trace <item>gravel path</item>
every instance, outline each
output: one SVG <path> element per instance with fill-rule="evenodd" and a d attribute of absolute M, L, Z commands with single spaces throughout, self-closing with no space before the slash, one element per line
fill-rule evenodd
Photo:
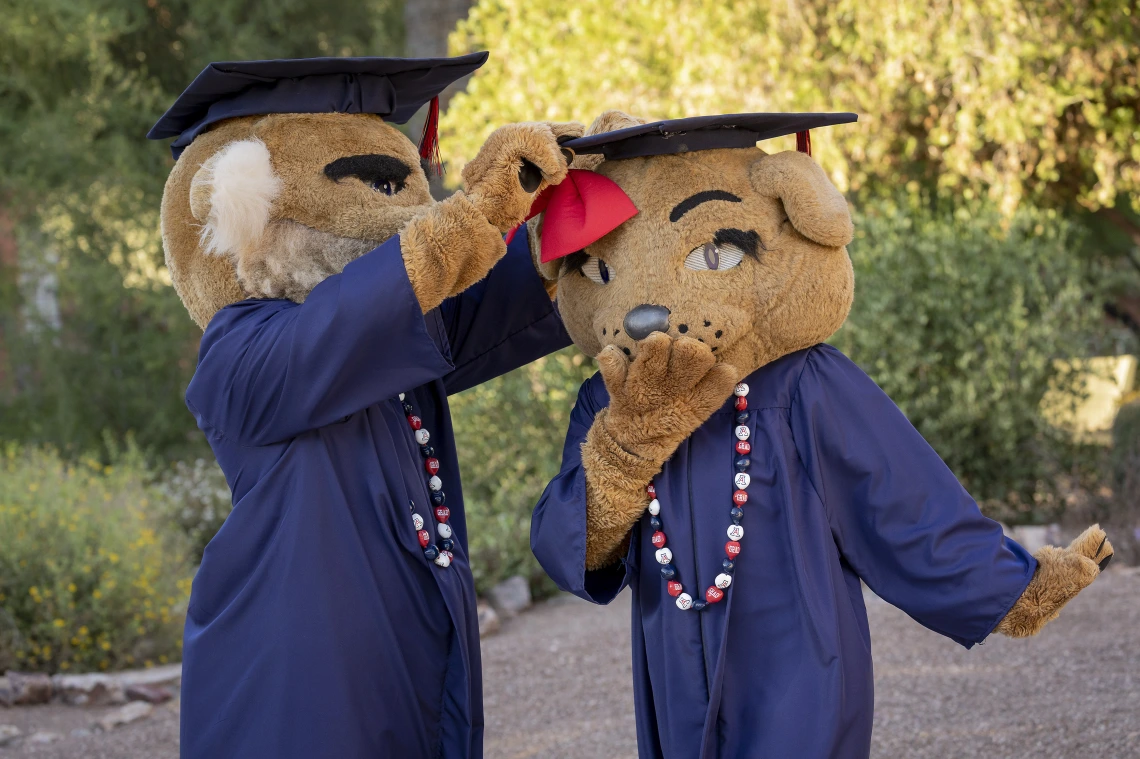
<path fill-rule="evenodd" d="M 1140 759 L 1140 570 L 1111 570 L 1081 595 L 1033 641 L 1013 641 L 998 636 L 969 652 L 927 631 L 890 606 L 872 597 L 868 602 L 876 665 L 876 718 L 873 756 L 877 759 L 1023 759 L 1071 759 L 1079 756 Z M 487 723 L 486 756 L 490 759 L 633 759 L 636 755 L 629 678 L 627 597 L 604 609 L 569 598 L 559 598 L 506 623 L 503 632 L 483 642 Z M 0 759 L 175 759 L 177 755 L 177 708 L 159 707 L 148 720 L 101 735 L 73 737 L 69 731 L 85 727 L 104 711 L 51 706 L 0 710 L 0 724 L 16 724 L 24 731 L 49 730 L 64 736 L 55 742 L 0 749 Z"/>

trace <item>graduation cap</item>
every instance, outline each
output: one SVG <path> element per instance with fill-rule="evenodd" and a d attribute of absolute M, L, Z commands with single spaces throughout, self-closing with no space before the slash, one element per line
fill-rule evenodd
<path fill-rule="evenodd" d="M 176 138 L 171 146 L 175 160 L 196 136 L 218 121 L 236 117 L 276 113 L 370 113 L 397 124 L 407 122 L 422 105 L 432 101 L 420 146 L 420 155 L 438 166 L 438 95 L 445 87 L 479 68 L 489 58 L 486 51 L 453 58 L 319 58 L 209 63 L 146 135 L 150 139 Z"/>
<path fill-rule="evenodd" d="M 600 154 L 608 160 L 682 153 L 709 149 L 753 147 L 759 141 L 792 134 L 797 134 L 797 150 L 811 154 L 809 129 L 854 122 L 859 118 L 853 113 L 747 113 L 696 117 L 659 121 L 574 139 L 563 144 L 578 154 Z"/>
<path fill-rule="evenodd" d="M 853 122 L 859 117 L 853 113 L 749 113 L 696 117 L 659 121 L 574 139 L 562 143 L 562 147 L 571 149 L 577 154 L 600 154 L 607 160 L 675 154 L 712 149 L 754 147 L 757 142 L 795 133 L 797 137 L 797 150 L 811 154 L 810 129 Z M 532 205 L 530 217 L 545 212 L 540 260 L 546 263 L 580 250 L 604 236 L 638 213 L 633 203 L 618 185 L 606 177 L 589 171 L 572 169 L 563 182 L 544 191 Z"/>

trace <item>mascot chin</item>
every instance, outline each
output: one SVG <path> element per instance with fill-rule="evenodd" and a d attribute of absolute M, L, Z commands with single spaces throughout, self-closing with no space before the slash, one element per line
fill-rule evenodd
<path fill-rule="evenodd" d="M 349 58 L 215 63 L 206 68 L 153 128 L 151 138 L 172 138 L 175 161 L 162 201 L 162 236 L 173 284 L 193 319 L 204 329 L 197 368 L 185 398 L 233 489 L 234 510 L 207 549 L 193 585 L 185 632 L 181 717 L 181 756 L 191 759 L 277 759 L 481 756 L 483 723 L 478 630 L 462 494 L 446 397 L 570 344 L 522 234 L 506 245 L 503 234 L 521 222 L 538 194 L 566 177 L 569 156 L 558 141 L 582 135 L 580 124 L 513 124 L 494 131 L 463 173 L 463 189 L 440 203 L 432 201 L 422 160 L 434 158 L 439 91 L 484 63 L 483 53 L 452 59 Z M 395 127 L 430 102 L 432 111 L 419 149 Z"/>
<path fill-rule="evenodd" d="M 652 123 L 611 111 L 598 118 L 585 137 L 565 143 L 578 154 L 568 180 L 544 193 L 527 228 L 545 276 L 556 281 L 559 308 L 575 344 L 597 359 L 601 371 L 582 386 L 572 414 L 560 474 L 547 488 L 533 515 L 532 548 L 545 569 L 564 590 L 604 605 L 628 584 L 633 593 L 633 665 L 639 756 L 744 759 L 783 757 L 865 759 L 870 753 L 873 701 L 870 641 L 860 582 L 925 626 L 969 648 L 994 632 L 1016 637 L 1034 635 L 1106 567 L 1114 551 L 1100 527 L 1091 527 L 1066 548 L 1045 547 L 1032 556 L 990 521 L 900 411 L 858 367 L 824 341 L 844 324 L 855 293 L 847 250 L 853 231 L 847 203 L 810 156 L 810 129 L 854 121 L 854 114 L 738 114 Z M 799 152 L 766 154 L 756 142 L 797 132 Z"/>

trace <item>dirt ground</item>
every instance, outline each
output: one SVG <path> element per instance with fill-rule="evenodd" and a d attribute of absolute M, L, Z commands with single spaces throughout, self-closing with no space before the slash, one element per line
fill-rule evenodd
<path fill-rule="evenodd" d="M 1112 569 L 1081 595 L 1033 641 L 1013 641 L 998 636 L 969 652 L 927 631 L 877 598 L 867 600 L 875 655 L 876 709 L 873 756 L 879 759 L 1072 759 L 1076 757 L 1140 759 L 1140 571 Z M 570 598 L 558 598 L 506 623 L 502 632 L 483 643 L 487 731 L 485 749 L 487 759 L 631 759 L 636 758 L 628 649 L 628 597 L 605 609 Z M 0 725 L 13 724 L 26 733 L 45 730 L 61 736 L 55 741 L 0 748 L 0 759 L 174 759 L 177 755 L 177 705 L 164 705 L 146 720 L 103 734 L 73 735 L 106 711 L 55 706 L 0 709 Z"/>

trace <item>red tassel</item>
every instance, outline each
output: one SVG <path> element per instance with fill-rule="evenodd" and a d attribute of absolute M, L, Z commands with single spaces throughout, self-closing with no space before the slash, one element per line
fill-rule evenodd
<path fill-rule="evenodd" d="M 811 156 L 811 145 L 810 132 L 806 130 L 804 131 L 796 132 L 797 150 L 799 152 L 805 153 L 809 156 Z"/>
<path fill-rule="evenodd" d="M 432 98 L 430 103 L 428 115 L 425 121 L 421 137 L 419 151 L 421 159 L 428 161 L 428 173 L 433 173 L 437 176 L 442 177 L 443 173 L 438 134 L 439 112 L 439 96 Z"/>

